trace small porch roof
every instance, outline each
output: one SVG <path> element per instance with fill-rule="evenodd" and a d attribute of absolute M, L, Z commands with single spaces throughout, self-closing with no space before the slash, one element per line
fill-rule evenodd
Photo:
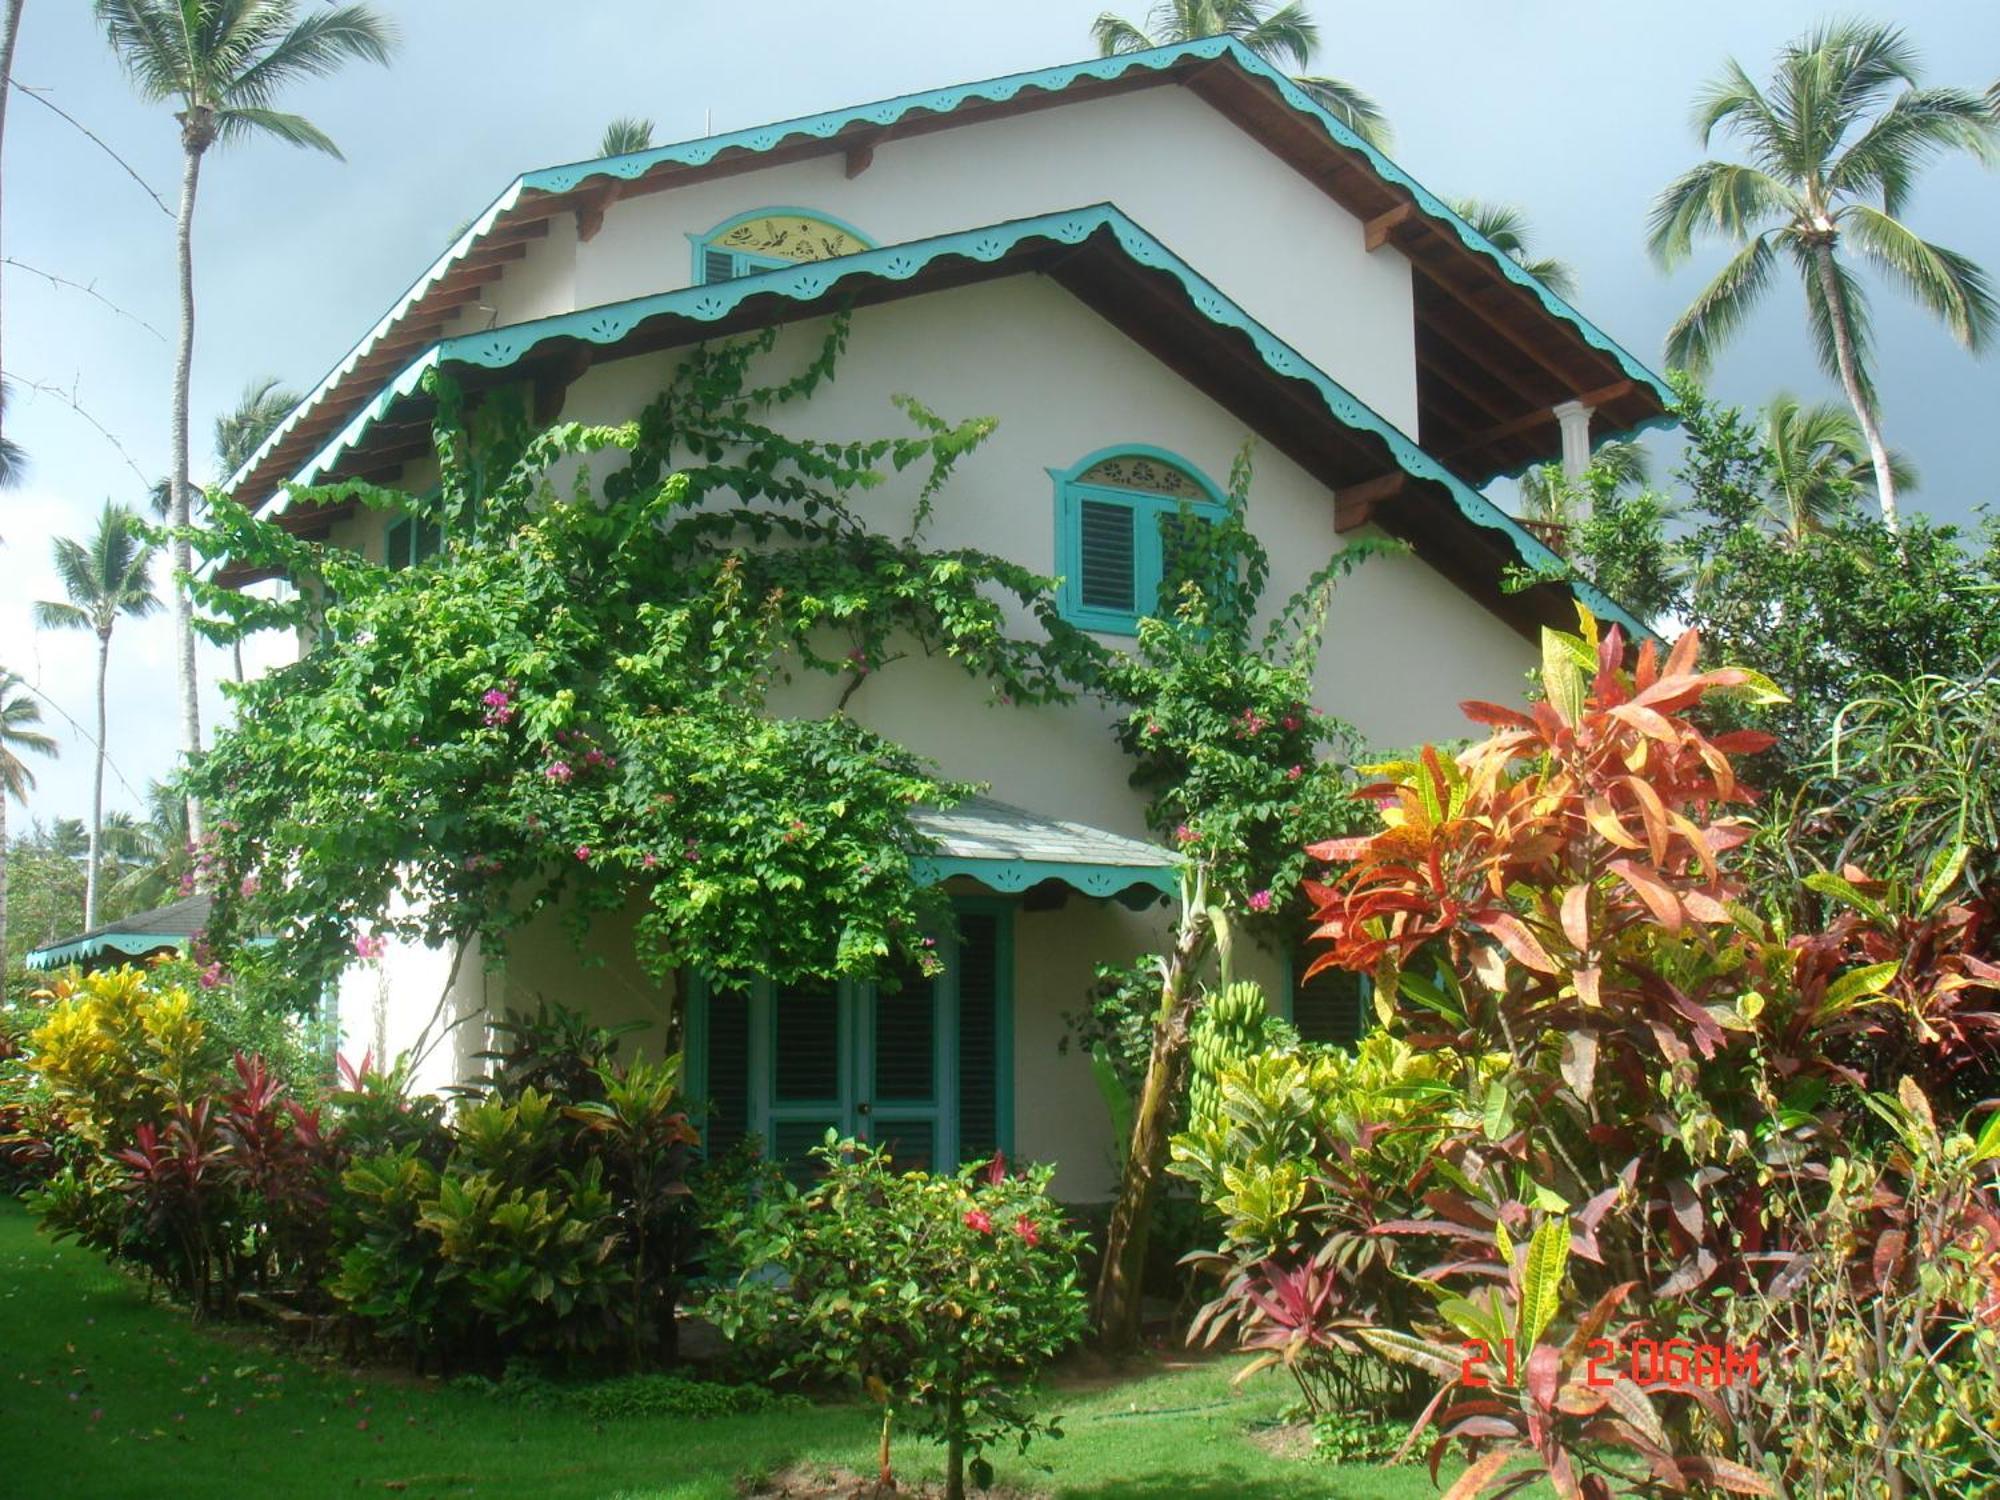
<path fill-rule="evenodd" d="M 23 964 L 30 970 L 49 971 L 109 955 L 131 958 L 185 946 L 188 939 L 205 928 L 210 917 L 211 897 L 199 893 L 161 907 L 134 913 L 76 936 L 27 952 Z"/>
<path fill-rule="evenodd" d="M 1135 907 L 1153 904 L 1155 892 L 1172 897 L 1179 891 L 1179 859 L 1167 849 L 1084 824 L 1049 817 L 986 797 L 972 797 L 949 809 L 918 808 L 910 816 L 915 829 L 938 844 L 937 851 L 912 862 L 919 880 L 933 885 L 953 876 L 968 876 L 997 891 L 1014 893 L 1053 878 L 1092 896 L 1117 898 Z"/>

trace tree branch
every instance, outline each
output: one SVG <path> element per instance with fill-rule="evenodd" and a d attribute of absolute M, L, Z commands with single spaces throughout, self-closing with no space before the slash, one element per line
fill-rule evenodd
<path fill-rule="evenodd" d="M 67 390 L 52 382 L 33 380 L 19 380 L 20 388 L 33 392 L 52 395 L 66 404 L 80 417 L 100 433 L 111 445 L 140 481 L 143 492 L 150 493 L 155 482 L 142 471 L 119 439 L 82 405 L 76 394 L 74 381 L 72 388 Z"/>
<path fill-rule="evenodd" d="M 6 264 L 43 278 L 54 286 L 71 288 L 92 297 L 115 314 L 137 324 L 163 343 L 167 342 L 165 335 L 143 319 L 121 307 L 97 291 L 94 285 L 81 283 L 29 264 L 11 256 L 2 258 Z"/>
<path fill-rule="evenodd" d="M 165 216 L 171 220 L 176 216 L 160 196 L 137 172 L 131 165 L 101 138 L 75 118 L 43 96 L 43 92 L 10 78 L 11 85 L 29 98 L 51 110 L 88 138 L 116 162 L 151 199 Z"/>

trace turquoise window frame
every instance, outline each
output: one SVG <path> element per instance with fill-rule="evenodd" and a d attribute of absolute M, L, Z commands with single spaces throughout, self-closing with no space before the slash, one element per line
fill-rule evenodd
<path fill-rule="evenodd" d="M 813 219 L 832 225 L 859 240 L 866 249 L 877 248 L 874 239 L 846 221 L 819 209 L 782 205 L 772 205 L 736 214 L 705 231 L 686 235 L 691 244 L 691 285 L 713 285 L 707 274 L 706 256 L 714 241 L 738 225 L 758 218 L 794 216 Z M 728 251 L 732 258 L 732 280 L 760 271 L 794 267 L 804 263 L 799 261 Z"/>
<path fill-rule="evenodd" d="M 383 534 L 384 564 L 393 571 L 419 566 L 442 553 L 444 548 L 445 530 L 442 518 L 437 513 L 441 491 L 435 487 L 422 495 L 412 497 L 412 508 L 389 522 Z M 426 526 L 430 529 L 431 547 L 425 551 L 423 544 Z M 405 554 L 400 559 L 397 555 L 399 544 Z"/>
<path fill-rule="evenodd" d="M 1155 613 L 1165 563 L 1159 519 L 1184 510 L 1212 524 L 1225 518 L 1227 497 L 1200 467 L 1181 455 L 1151 444 L 1129 443 L 1108 446 L 1089 453 L 1066 469 L 1049 469 L 1055 492 L 1055 548 L 1059 615 L 1071 624 L 1097 633 L 1136 636 L 1139 619 Z M 1130 612 L 1085 604 L 1082 597 L 1082 504 L 1086 501 L 1118 506 L 1133 514 L 1134 607 Z M 1079 477 L 1101 462 L 1118 457 L 1148 457 L 1186 474 L 1202 489 L 1206 499 L 1195 500 L 1082 482 Z"/>

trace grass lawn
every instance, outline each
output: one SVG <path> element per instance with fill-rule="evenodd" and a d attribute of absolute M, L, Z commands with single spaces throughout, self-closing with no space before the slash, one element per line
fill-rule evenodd
<path fill-rule="evenodd" d="M 799 1412 L 693 1421 L 640 1418 L 598 1423 L 580 1415 L 544 1413 L 380 1371 L 357 1372 L 284 1356 L 244 1333 L 199 1330 L 90 1252 L 49 1243 L 17 1203 L 0 1201 L 0 1497 L 351 1496 L 358 1493 L 691 1500 L 739 1495 L 739 1480 L 802 1462 L 868 1471 L 876 1425 L 863 1407 L 827 1405 Z M 1097 1500 L 1269 1500 L 1305 1496 L 1382 1500 L 1435 1495 L 1426 1473 L 1275 1458 L 1251 1438 L 1286 1402 L 1289 1386 L 1271 1376 L 1232 1391 L 1229 1365 L 1209 1364 L 1053 1396 L 1069 1436 L 1031 1450 L 1029 1463 L 996 1454 L 1001 1483 Z M 936 1450 L 901 1444 L 899 1473 L 936 1477 Z"/>

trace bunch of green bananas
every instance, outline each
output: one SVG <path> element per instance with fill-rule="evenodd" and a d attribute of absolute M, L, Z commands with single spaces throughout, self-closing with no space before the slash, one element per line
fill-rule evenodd
<path fill-rule="evenodd" d="M 1262 988 L 1254 982 L 1238 981 L 1212 993 L 1193 1018 L 1190 1033 L 1189 1127 L 1197 1130 L 1217 1114 L 1220 1104 L 1220 1081 L 1224 1073 L 1264 1048 L 1269 1011 Z"/>

